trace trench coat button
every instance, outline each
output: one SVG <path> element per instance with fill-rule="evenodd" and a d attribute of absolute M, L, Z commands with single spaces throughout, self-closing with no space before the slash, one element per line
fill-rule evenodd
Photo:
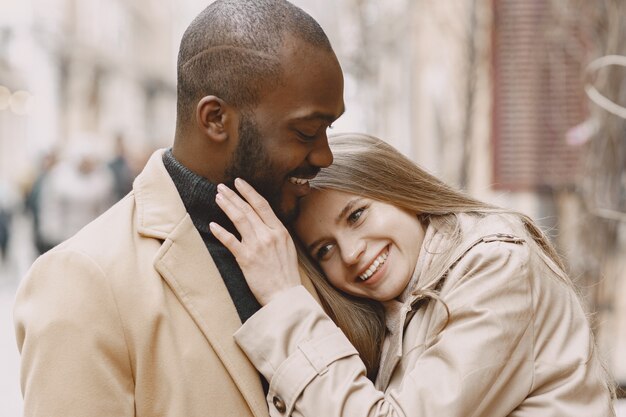
<path fill-rule="evenodd" d="M 272 400 L 272 402 L 275 407 L 280 413 L 284 413 L 286 410 L 286 406 L 283 400 L 279 397 L 278 396 L 274 396 Z"/>

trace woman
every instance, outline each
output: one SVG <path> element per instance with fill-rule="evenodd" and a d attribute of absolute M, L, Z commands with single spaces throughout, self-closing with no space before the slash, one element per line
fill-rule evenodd
<path fill-rule="evenodd" d="M 268 399 L 272 416 L 486 416 L 560 416 L 601 417 L 613 415 L 610 385 L 601 363 L 583 310 L 555 250 L 528 217 L 497 208 L 466 197 L 423 171 L 384 142 L 367 135 L 345 134 L 330 138 L 335 162 L 311 181 L 312 192 L 301 200 L 300 214 L 293 226 L 298 241 L 300 264 L 316 285 L 326 312 L 300 284 L 295 245 L 266 202 L 246 183 L 238 179 L 235 185 L 247 203 L 222 184 L 216 201 L 241 232 L 241 241 L 214 223 L 211 230 L 236 257 L 255 296 L 264 307 L 243 325 L 234 338 L 270 384 Z"/>

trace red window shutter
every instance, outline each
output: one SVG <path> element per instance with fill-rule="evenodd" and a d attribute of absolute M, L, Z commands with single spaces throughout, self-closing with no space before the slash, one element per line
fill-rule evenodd
<path fill-rule="evenodd" d="M 493 55 L 493 122 L 494 188 L 516 190 L 569 186 L 574 183 L 579 167 L 580 149 L 567 144 L 565 138 L 567 131 L 585 120 L 587 116 L 580 63 L 567 54 L 566 45 L 555 39 L 554 30 L 559 20 L 555 18 L 549 0 L 494 0 Z"/>

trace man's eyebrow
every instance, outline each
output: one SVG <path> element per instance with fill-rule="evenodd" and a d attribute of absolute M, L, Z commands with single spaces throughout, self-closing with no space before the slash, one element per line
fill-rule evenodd
<path fill-rule="evenodd" d="M 315 112 L 299 117 L 295 117 L 292 121 L 299 121 L 318 120 L 322 120 L 326 121 L 330 124 L 339 118 L 345 111 L 345 107 L 337 117 L 333 114 L 319 112 Z"/>

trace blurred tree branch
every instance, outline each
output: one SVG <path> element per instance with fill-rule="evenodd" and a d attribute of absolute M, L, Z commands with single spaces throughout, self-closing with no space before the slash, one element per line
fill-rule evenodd
<path fill-rule="evenodd" d="M 615 309 L 620 279 L 624 279 L 624 241 L 620 237 L 626 230 L 626 121 L 589 102 L 591 119 L 596 130 L 585 144 L 582 174 L 575 190 L 579 209 L 575 244 L 571 245 L 569 257 L 572 271 L 585 292 L 591 311 L 597 313 L 591 318 L 600 334 L 605 350 L 613 350 L 615 327 L 618 322 Z M 585 74 L 585 69 L 591 60 L 608 55 L 626 55 L 626 2 L 619 0 L 604 0 L 590 2 L 586 0 L 551 0 L 560 18 L 557 27 L 566 35 L 563 47 L 566 53 L 580 59 L 581 81 L 591 83 L 604 96 L 615 103 L 626 105 L 626 68 L 615 66 L 606 67 L 593 74 Z"/>

